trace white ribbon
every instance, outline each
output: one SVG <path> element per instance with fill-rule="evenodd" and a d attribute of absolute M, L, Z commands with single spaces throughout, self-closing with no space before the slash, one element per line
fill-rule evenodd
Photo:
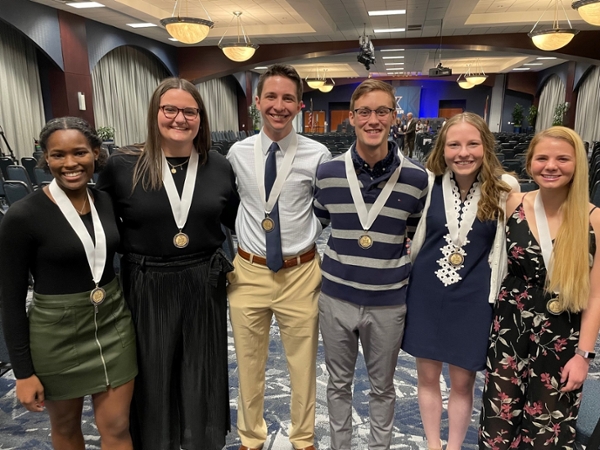
<path fill-rule="evenodd" d="M 290 144 L 285 152 L 281 167 L 277 171 L 277 175 L 268 199 L 266 199 L 266 193 L 264 177 L 265 177 L 265 161 L 263 157 L 262 144 L 262 134 L 257 137 L 254 143 L 254 156 L 255 170 L 260 197 L 265 203 L 265 214 L 270 214 L 281 192 L 284 183 L 291 171 L 293 161 L 297 152 L 298 140 L 296 132 L 293 132 Z"/>
<path fill-rule="evenodd" d="M 455 207 L 456 197 L 453 192 L 450 177 L 451 175 L 448 169 L 442 177 L 442 187 L 444 203 L 446 221 L 450 237 L 453 243 L 456 247 L 461 248 L 465 245 L 468 233 L 471 229 L 477 215 L 478 203 L 481 196 L 481 192 L 479 184 L 475 188 L 471 201 L 466 204 L 463 210 L 462 219 L 459 224 L 457 211 Z"/>
<path fill-rule="evenodd" d="M 539 237 L 539 243 L 547 273 L 547 277 L 549 278 L 552 270 L 551 263 L 551 258 L 553 249 L 553 245 L 549 229 L 548 222 L 540 192 L 538 192 L 534 201 L 534 211 Z"/>
<path fill-rule="evenodd" d="M 379 194 L 376 200 L 368 211 L 363 197 L 360 190 L 357 176 L 352 159 L 352 148 L 345 153 L 345 163 L 346 175 L 355 207 L 362 227 L 365 232 L 369 230 L 383 208 L 392 191 L 394 186 L 399 178 L 403 162 L 403 158 L 399 153 L 400 164 L 387 181 L 386 184 Z"/>
<path fill-rule="evenodd" d="M 199 156 L 196 149 L 192 149 L 187 170 L 182 194 L 180 198 L 175 185 L 172 174 L 169 169 L 164 151 L 161 150 L 162 158 L 162 174 L 163 182 L 169 201 L 175 222 L 180 232 L 184 227 L 187 221 L 192 200 L 196 181 Z"/>
<path fill-rule="evenodd" d="M 79 214 L 63 190 L 58 185 L 55 179 L 49 185 L 50 192 L 60 210 L 81 241 L 83 245 L 94 283 L 98 286 L 103 274 L 106 261 L 107 252 L 106 245 L 106 237 L 98 214 L 89 192 L 86 190 L 90 207 L 95 237 L 95 245 Z"/>

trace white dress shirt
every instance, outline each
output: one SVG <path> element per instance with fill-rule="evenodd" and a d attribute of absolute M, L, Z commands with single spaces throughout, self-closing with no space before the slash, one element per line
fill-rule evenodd
<path fill-rule="evenodd" d="M 313 212 L 313 193 L 317 169 L 320 164 L 331 159 L 331 154 L 324 145 L 298 134 L 298 147 L 290 173 L 285 181 L 278 200 L 282 250 L 284 258 L 302 254 L 311 248 L 322 231 L 320 223 Z M 235 143 L 229 151 L 227 157 L 235 172 L 237 188 L 240 196 L 240 203 L 235 226 L 239 245 L 243 250 L 261 256 L 266 256 L 266 238 L 261 223 L 265 216 L 265 200 L 260 197 L 255 171 L 254 158 L 254 142 L 260 138 L 264 167 L 268 150 L 272 142 L 262 131 L 260 133 Z M 277 143 L 281 149 L 276 154 L 277 169 L 280 170 L 283 158 L 292 140 L 293 131 Z"/>

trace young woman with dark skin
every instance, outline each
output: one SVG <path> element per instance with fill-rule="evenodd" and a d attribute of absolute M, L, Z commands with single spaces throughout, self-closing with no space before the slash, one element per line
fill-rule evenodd
<path fill-rule="evenodd" d="M 111 201 L 108 195 L 88 188 L 100 155 L 100 140 L 88 123 L 74 116 L 50 120 L 41 132 L 40 144 L 44 153 L 44 164 L 55 178 L 52 183 L 11 206 L 0 228 L 0 297 L 3 301 L 2 316 L 7 344 L 16 379 L 16 397 L 29 411 L 40 412 L 46 409 L 50 415 L 52 443 L 55 449 L 83 450 L 85 446 L 81 426 L 81 419 L 84 395 L 91 395 L 95 418 L 103 449 L 132 449 L 129 427 L 129 410 L 137 368 L 133 327 L 112 264 L 119 237 Z M 34 279 L 33 301 L 27 316 L 25 309 L 30 271 Z M 86 239 L 91 238 L 91 249 L 86 247 Z"/>

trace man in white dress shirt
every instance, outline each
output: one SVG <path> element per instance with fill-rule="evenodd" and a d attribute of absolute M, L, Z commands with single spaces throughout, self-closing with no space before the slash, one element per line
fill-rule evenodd
<path fill-rule="evenodd" d="M 234 260 L 235 271 L 230 274 L 228 292 L 231 320 L 238 364 L 239 390 L 237 427 L 242 443 L 240 450 L 262 449 L 267 436 L 267 426 L 263 417 L 266 361 L 268 353 L 271 320 L 274 313 L 278 323 L 290 374 L 291 394 L 291 418 L 290 441 L 295 449 L 314 450 L 314 433 L 316 390 L 316 354 L 318 338 L 318 300 L 321 282 L 320 260 L 314 244 L 323 229 L 313 213 L 312 200 L 317 168 L 323 162 L 332 158 L 325 146 L 296 133 L 291 122 L 301 110 L 302 80 L 292 66 L 273 65 L 260 77 L 257 88 L 256 104 L 261 113 L 263 126 L 261 132 L 233 145 L 227 156 L 234 170 L 241 202 L 236 221 L 236 231 L 238 239 L 238 254 Z"/>

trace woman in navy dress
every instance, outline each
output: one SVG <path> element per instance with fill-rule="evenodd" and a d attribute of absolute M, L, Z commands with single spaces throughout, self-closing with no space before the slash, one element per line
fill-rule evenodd
<path fill-rule="evenodd" d="M 442 409 L 442 399 L 439 382 L 443 362 L 449 365 L 451 388 L 448 405 L 449 431 L 447 450 L 460 450 L 471 419 L 476 370 L 484 370 L 488 339 L 492 317 L 492 303 L 497 294 L 506 264 L 503 223 L 505 200 L 513 185 L 518 188 L 517 180 L 505 174 L 495 154 L 493 136 L 482 118 L 472 113 L 464 113 L 455 116 L 446 123 L 426 164 L 429 175 L 429 192 L 422 218 L 413 241 L 411 255 L 414 263 L 407 295 L 407 315 L 403 349 L 417 358 L 418 386 L 418 401 L 429 449 L 441 449 L 440 428 Z"/>
<path fill-rule="evenodd" d="M 511 211 L 507 224 L 508 272 L 493 308 L 494 317 L 487 358 L 487 372 L 482 404 L 479 439 L 479 449 L 507 450 L 512 448 L 527 449 L 574 449 L 575 429 L 581 397 L 581 387 L 587 375 L 600 327 L 600 265 L 597 250 L 600 246 L 600 211 L 589 203 L 587 157 L 581 138 L 572 130 L 562 127 L 552 127 L 536 135 L 530 145 L 526 159 L 528 171 L 540 189 L 523 195 L 511 195 L 507 202 L 507 211 Z"/>

